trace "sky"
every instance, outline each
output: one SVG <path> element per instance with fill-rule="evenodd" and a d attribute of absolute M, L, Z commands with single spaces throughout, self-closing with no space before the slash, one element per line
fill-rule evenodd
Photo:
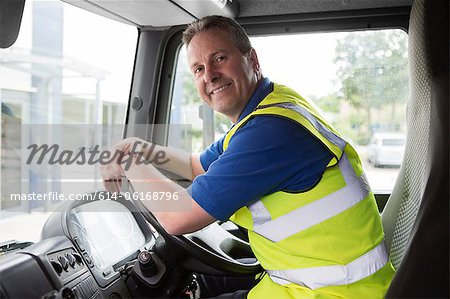
<path fill-rule="evenodd" d="M 336 39 L 345 35 L 345 33 L 318 33 L 316 34 L 302 34 L 272 37 L 262 37 L 252 38 L 252 45 L 256 49 L 264 75 L 270 78 L 273 81 L 291 87 L 303 96 L 323 96 L 339 88 L 334 82 L 336 75 L 336 67 L 333 61 Z"/>

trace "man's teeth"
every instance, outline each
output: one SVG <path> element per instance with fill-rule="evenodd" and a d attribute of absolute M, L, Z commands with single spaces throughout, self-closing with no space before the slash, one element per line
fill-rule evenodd
<path fill-rule="evenodd" d="M 222 91 L 229 87 L 229 85 L 224 85 L 226 86 L 223 86 L 217 89 L 212 91 L 212 94 L 214 94 L 218 92 Z"/>

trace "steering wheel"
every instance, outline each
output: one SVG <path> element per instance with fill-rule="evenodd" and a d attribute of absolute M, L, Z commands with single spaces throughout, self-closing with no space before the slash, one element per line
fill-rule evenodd
<path fill-rule="evenodd" d="M 132 201 L 137 210 L 145 219 L 160 235 L 155 245 L 155 252 L 161 255 L 170 255 L 168 246 L 174 245 L 195 259 L 182 259 L 177 261 L 181 266 L 189 270 L 199 273 L 215 275 L 255 275 L 261 272 L 262 268 L 253 253 L 248 242 L 238 235 L 239 228 L 231 222 L 225 222 L 223 223 L 215 222 L 204 228 L 196 232 L 178 236 L 167 233 L 157 220 L 155 216 L 139 201 Z M 126 179 L 122 179 L 122 192 L 128 192 L 133 191 L 131 183 Z"/>

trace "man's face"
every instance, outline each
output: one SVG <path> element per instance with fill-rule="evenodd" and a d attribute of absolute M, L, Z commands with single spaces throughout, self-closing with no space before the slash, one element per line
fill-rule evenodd
<path fill-rule="evenodd" d="M 193 74 L 197 90 L 203 101 L 213 109 L 227 116 L 235 123 L 256 88 L 258 81 L 258 77 L 259 63 L 255 52 L 253 48 L 249 54 L 242 54 L 236 46 L 232 43 L 230 35 L 227 31 L 219 29 L 210 29 L 195 35 L 189 44 L 187 51 L 190 70 Z"/>

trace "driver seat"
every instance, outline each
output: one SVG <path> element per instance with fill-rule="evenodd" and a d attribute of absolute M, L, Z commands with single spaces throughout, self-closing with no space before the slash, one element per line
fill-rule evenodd
<path fill-rule="evenodd" d="M 382 218 L 386 241 L 392 262 L 397 271 L 387 294 L 386 298 L 449 298 L 449 166 L 448 130 L 449 94 L 449 30 L 449 7 L 448 0 L 416 0 L 413 5 L 410 18 L 409 31 L 410 96 L 407 112 L 407 124 L 408 128 L 404 159 L 394 189 L 382 214 Z"/>

